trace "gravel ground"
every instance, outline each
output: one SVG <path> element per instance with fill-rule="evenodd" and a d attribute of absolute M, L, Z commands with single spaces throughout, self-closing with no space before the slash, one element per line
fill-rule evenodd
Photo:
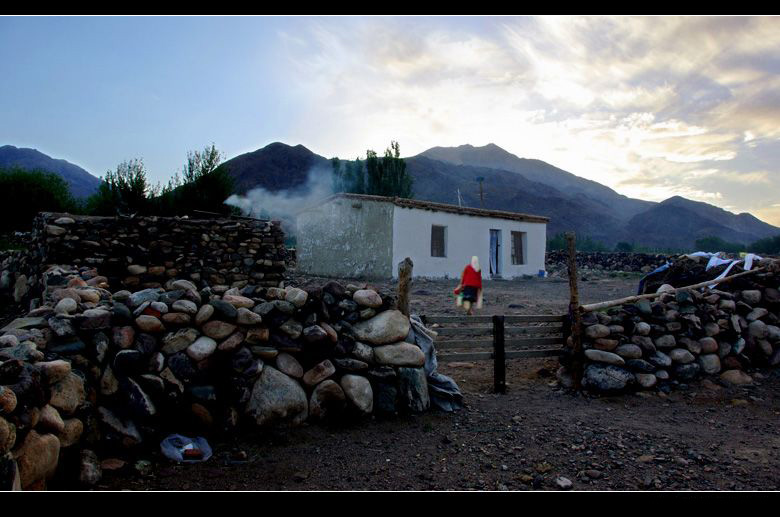
<path fill-rule="evenodd" d="M 142 476 L 133 467 L 133 457 L 123 469 L 106 471 L 98 489 L 173 490 L 554 490 L 570 486 L 575 490 L 780 490 L 780 437 L 775 430 L 780 409 L 780 370 L 754 375 L 755 385 L 730 389 L 708 381 L 667 395 L 654 392 L 616 397 L 594 397 L 566 392 L 557 387 L 554 374 L 558 364 L 554 359 L 508 360 L 506 395 L 492 394 L 492 363 L 442 363 L 439 371 L 454 378 L 462 389 L 467 407 L 453 415 L 439 412 L 382 420 L 371 418 L 332 426 L 308 425 L 295 429 L 255 432 L 226 440 L 212 439 L 215 456 L 203 464 L 175 465 L 154 451 L 143 458 L 152 461 L 150 472 Z M 554 314 L 563 312 L 568 302 L 568 285 L 564 280 L 536 279 L 486 283 L 484 314 Z M 412 311 L 430 314 L 456 314 L 451 291 L 456 281 L 414 281 Z M 635 293 L 638 275 L 610 275 L 581 283 L 582 304 Z M 300 278 L 298 284 L 319 280 Z"/>

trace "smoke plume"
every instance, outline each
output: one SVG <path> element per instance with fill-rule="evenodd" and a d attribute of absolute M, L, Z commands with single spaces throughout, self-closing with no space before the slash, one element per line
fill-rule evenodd
<path fill-rule="evenodd" d="M 237 207 L 248 217 L 267 218 L 281 221 L 283 229 L 288 236 L 294 236 L 296 232 L 296 216 L 299 211 L 333 194 L 331 170 L 313 167 L 308 173 L 306 183 L 292 190 L 272 192 L 260 187 L 250 190 L 244 195 L 232 195 L 224 203 Z"/>

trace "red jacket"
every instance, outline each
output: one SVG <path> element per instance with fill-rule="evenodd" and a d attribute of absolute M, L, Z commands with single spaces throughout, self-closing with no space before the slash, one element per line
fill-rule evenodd
<path fill-rule="evenodd" d="M 462 276 L 461 283 L 464 287 L 466 286 L 475 287 L 481 290 L 482 284 L 481 272 L 476 271 L 469 263 L 464 269 Z"/>

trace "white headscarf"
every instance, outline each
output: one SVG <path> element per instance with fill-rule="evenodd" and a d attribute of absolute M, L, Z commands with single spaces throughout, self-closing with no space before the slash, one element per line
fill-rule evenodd
<path fill-rule="evenodd" d="M 471 263 L 471 265 L 474 270 L 479 272 L 480 270 L 480 268 L 479 261 L 477 256 L 472 256 Z"/>

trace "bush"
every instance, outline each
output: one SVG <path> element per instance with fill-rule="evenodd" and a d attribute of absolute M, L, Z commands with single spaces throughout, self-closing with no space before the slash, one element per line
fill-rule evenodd
<path fill-rule="evenodd" d="M 756 253 L 772 254 L 773 255 L 780 254 L 780 235 L 761 239 L 750 245 L 749 251 Z"/>
<path fill-rule="evenodd" d="M 31 231 L 33 220 L 37 213 L 42 211 L 79 213 L 83 209 L 71 194 L 67 182 L 58 175 L 40 170 L 26 170 L 16 167 L 0 168 L 0 233 L 7 233 L 15 231 Z"/>
<path fill-rule="evenodd" d="M 710 236 L 695 240 L 695 246 L 698 251 L 717 252 L 721 251 L 729 253 L 738 253 L 745 250 L 745 245 L 737 243 L 730 243 L 716 236 Z"/>

